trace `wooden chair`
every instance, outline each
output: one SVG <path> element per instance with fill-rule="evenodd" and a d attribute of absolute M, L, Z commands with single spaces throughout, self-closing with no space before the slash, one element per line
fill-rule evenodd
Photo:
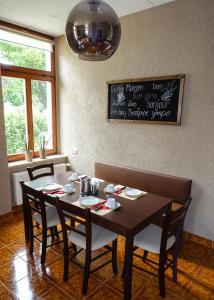
<path fill-rule="evenodd" d="M 85 295 L 87 294 L 89 276 L 96 271 L 111 262 L 114 274 L 117 274 L 117 234 L 110 231 L 94 224 L 91 221 L 91 214 L 90 209 L 85 209 L 69 204 L 64 203 L 57 199 L 57 207 L 61 223 L 63 235 L 64 245 L 64 281 L 68 281 L 69 267 L 69 261 L 73 260 L 73 263 L 84 269 L 83 277 L 82 294 Z M 91 263 L 109 252 L 112 252 L 112 258 L 104 263 L 95 268 L 91 271 Z M 86 250 L 84 267 L 78 262 L 72 259 L 84 249 Z M 69 250 L 68 241 L 70 241 L 75 245 L 81 249 L 77 251 L 69 258 Z M 92 259 L 91 256 L 93 251 L 99 249 L 103 247 L 107 249 L 106 250 Z M 70 219 L 70 224 L 66 223 L 67 219 Z M 80 225 L 74 226 L 71 225 L 76 223 Z M 112 242 L 112 246 L 107 245 Z"/>
<path fill-rule="evenodd" d="M 54 175 L 54 167 L 53 163 L 51 163 L 47 164 L 37 165 L 33 167 L 27 167 L 28 174 L 30 178 L 31 181 L 35 180 L 41 177 L 49 176 Z M 57 231 L 57 227 L 49 229 L 51 230 L 52 239 L 53 237 L 54 239 L 54 234 L 58 237 Z M 38 229 L 39 228 L 39 224 L 37 224 Z M 45 169 L 45 172 L 41 172 L 39 171 L 44 171 Z"/>
<path fill-rule="evenodd" d="M 53 163 L 51 163 L 47 164 L 37 165 L 33 167 L 27 167 L 27 170 L 31 181 L 37 179 L 41 177 L 47 176 L 54 175 L 54 168 Z M 38 172 L 43 170 L 45 169 L 49 169 L 49 171 L 43 172 Z"/>
<path fill-rule="evenodd" d="M 29 243 L 30 241 L 29 253 L 32 254 L 34 249 L 34 239 L 35 239 L 42 243 L 41 264 L 44 264 L 46 259 L 46 248 L 58 244 L 62 242 L 62 240 L 58 240 L 50 243 L 52 244 L 47 245 L 47 241 L 48 237 L 54 237 L 54 232 L 58 238 L 58 233 L 54 231 L 56 227 L 60 222 L 56 207 L 56 201 L 54 197 L 49 197 L 46 199 L 49 206 L 47 206 L 44 198 L 44 194 L 40 191 L 35 190 L 24 184 L 24 182 L 20 182 L 22 188 L 23 198 L 23 204 L 25 208 L 28 222 L 29 232 Z M 42 226 L 41 232 L 35 234 L 34 229 L 38 225 L 33 225 L 33 221 Z M 52 234 L 48 234 L 48 230 L 49 228 Z"/>
<path fill-rule="evenodd" d="M 159 287 L 160 292 L 160 296 L 165 297 L 165 278 L 164 274 L 168 267 L 173 267 L 173 281 L 177 283 L 177 259 L 180 241 L 183 230 L 184 222 L 187 211 L 191 201 L 191 198 L 189 198 L 182 207 L 174 211 L 171 210 L 166 213 L 164 217 L 162 227 L 152 224 L 147 227 L 135 236 L 134 240 L 134 244 L 133 255 L 138 257 L 142 259 L 145 263 L 149 263 L 158 265 Z M 159 263 L 153 260 L 147 258 L 148 252 L 151 252 L 159 255 Z M 133 267 L 146 272 L 153 275 L 157 275 L 157 274 L 144 269 L 134 264 Z M 145 255 L 141 256 L 134 252 L 139 248 L 144 249 L 144 254 Z M 168 259 L 168 253 L 172 251 L 172 259 Z M 124 277 L 124 269 L 122 275 Z"/>

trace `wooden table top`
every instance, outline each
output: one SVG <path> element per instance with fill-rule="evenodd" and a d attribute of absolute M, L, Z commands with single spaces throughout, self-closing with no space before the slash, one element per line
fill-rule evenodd
<path fill-rule="evenodd" d="M 107 214 L 103 216 L 98 215 L 92 213 L 92 221 L 96 224 L 113 231 L 121 235 L 125 236 L 130 233 L 135 235 L 136 234 L 155 220 L 159 216 L 168 209 L 171 207 L 172 199 L 151 193 L 147 193 L 146 195 L 142 196 L 135 200 L 129 200 L 118 196 L 112 195 L 122 206 L 118 209 Z M 71 174 L 71 172 L 67 172 L 62 174 L 57 174 L 53 176 L 42 177 L 34 181 L 25 182 L 27 185 L 31 187 L 36 189 L 48 183 L 57 183 L 63 185 L 68 184 L 68 178 Z M 59 199 L 67 203 L 71 203 L 77 201 L 80 197 L 80 183 L 75 183 L 76 192 L 73 194 L 69 194 L 64 196 Z M 104 191 L 104 189 L 109 182 L 106 181 L 100 184 L 100 189 L 99 193 L 97 197 L 102 199 L 106 199 L 107 195 Z"/>

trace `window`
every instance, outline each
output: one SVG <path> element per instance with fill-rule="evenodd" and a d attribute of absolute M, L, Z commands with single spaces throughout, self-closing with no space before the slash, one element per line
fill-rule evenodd
<path fill-rule="evenodd" d="M 47 149 L 48 154 L 52 154 L 56 153 L 56 112 L 55 93 L 54 46 L 54 38 L 12 25 L 2 26 L 0 22 L 0 63 L 2 79 L 2 86 L 7 146 L 8 161 L 23 159 L 27 140 L 30 149 L 34 150 L 34 157 L 38 157 L 41 135 L 45 135 L 47 139 Z"/>

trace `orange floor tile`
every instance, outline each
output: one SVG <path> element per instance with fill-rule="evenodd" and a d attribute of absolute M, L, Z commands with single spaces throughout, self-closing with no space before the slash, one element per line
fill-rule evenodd
<path fill-rule="evenodd" d="M 24 239 L 22 214 L 18 214 L 10 222 L 0 221 L 0 300 L 14 299 L 19 300 L 64 300 L 74 299 L 78 300 L 82 299 L 101 300 L 118 300 L 123 299 L 123 282 L 121 279 L 121 274 L 123 266 L 123 256 L 124 242 L 122 238 L 119 238 L 118 254 L 118 267 L 119 273 L 117 276 L 113 275 L 110 264 L 91 275 L 87 297 L 81 296 L 82 274 L 82 270 L 73 264 L 70 264 L 70 276 L 68 282 L 63 282 L 63 264 L 62 247 L 56 246 L 48 250 L 46 265 L 41 267 L 40 262 L 40 255 L 41 247 L 39 242 L 35 242 L 35 248 L 34 255 L 29 255 L 28 250 L 28 245 Z M 178 283 L 172 282 L 172 271 L 167 269 L 166 276 L 166 300 L 176 299 L 193 300 L 197 299 L 208 300 L 214 300 L 214 251 L 206 247 L 189 240 L 183 240 L 181 247 L 178 262 Z M 150 299 L 162 299 L 159 295 L 158 282 L 157 278 L 137 270 L 133 270 L 133 299 L 137 300 Z M 143 263 L 140 259 L 134 258 L 135 263 L 142 265 Z M 79 254 L 77 259 L 81 262 L 85 256 Z"/>

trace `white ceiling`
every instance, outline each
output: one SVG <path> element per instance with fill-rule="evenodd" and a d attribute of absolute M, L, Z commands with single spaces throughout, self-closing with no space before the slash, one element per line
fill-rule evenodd
<path fill-rule="evenodd" d="M 68 15 L 71 10 L 81 0 L 0 0 L 0 19 L 9 22 L 36 30 L 45 33 L 55 36 L 58 36 L 64 34 L 65 26 Z M 160 5 L 170 2 L 175 0 L 108 0 L 104 0 L 114 8 L 120 18 L 121 17 L 127 15 L 146 9 Z"/>

